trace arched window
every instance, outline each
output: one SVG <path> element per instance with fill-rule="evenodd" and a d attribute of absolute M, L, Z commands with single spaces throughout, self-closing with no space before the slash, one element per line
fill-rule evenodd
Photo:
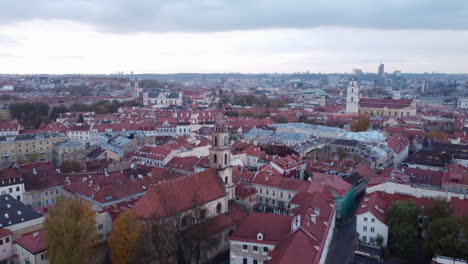
<path fill-rule="evenodd" d="M 227 185 L 228 181 L 228 177 L 226 176 L 224 180 L 224 181 Z"/>
<path fill-rule="evenodd" d="M 228 155 L 226 152 L 224 157 L 225 165 L 229 164 L 228 163 Z"/>
<path fill-rule="evenodd" d="M 351 102 L 353 102 L 353 97 L 351 97 Z"/>
<path fill-rule="evenodd" d="M 217 163 L 217 155 L 215 154 L 214 153 L 213 158 L 214 163 Z"/>
<path fill-rule="evenodd" d="M 218 203 L 216 207 L 216 210 L 217 214 L 220 214 L 222 210 L 222 204 L 220 203 Z"/>
<path fill-rule="evenodd" d="M 214 140 L 214 145 L 217 146 L 218 146 L 217 138 L 215 135 Z"/>
<path fill-rule="evenodd" d="M 224 138 L 224 145 L 227 146 L 228 144 L 228 138 L 226 135 Z"/>

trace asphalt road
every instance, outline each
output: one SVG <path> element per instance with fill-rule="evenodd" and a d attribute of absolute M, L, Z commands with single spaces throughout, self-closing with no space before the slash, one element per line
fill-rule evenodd
<path fill-rule="evenodd" d="M 327 264 L 347 264 L 354 252 L 353 243 L 355 238 L 356 228 L 356 217 L 354 217 L 348 222 L 340 226 L 336 227 L 333 236 L 328 253 L 326 261 Z"/>

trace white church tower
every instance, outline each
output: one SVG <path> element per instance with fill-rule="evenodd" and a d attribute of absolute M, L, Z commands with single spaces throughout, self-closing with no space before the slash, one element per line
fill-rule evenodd
<path fill-rule="evenodd" d="M 349 83 L 349 85 L 347 89 L 346 112 L 347 113 L 358 113 L 359 111 L 359 88 L 354 69 L 353 71 L 353 75 Z"/>
<path fill-rule="evenodd" d="M 231 155 L 231 147 L 229 143 L 229 135 L 227 123 L 225 122 L 224 118 L 219 115 L 217 118 L 212 135 L 212 146 L 209 151 L 210 161 L 210 168 L 216 168 L 221 181 L 222 181 L 224 186 L 229 200 L 235 199 L 235 186 L 233 182 L 232 176 Z"/>

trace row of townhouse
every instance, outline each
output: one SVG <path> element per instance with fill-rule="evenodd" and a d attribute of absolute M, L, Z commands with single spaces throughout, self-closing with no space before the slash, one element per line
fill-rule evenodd
<path fill-rule="evenodd" d="M 37 159 L 41 161 L 49 161 L 53 159 L 55 145 L 61 142 L 65 142 L 67 138 L 64 134 L 54 133 L 39 133 L 4 136 L 0 136 L 0 148 L 1 162 L 3 163 L 20 160 L 25 161 L 29 160 L 32 153 L 37 153 L 38 155 Z"/>

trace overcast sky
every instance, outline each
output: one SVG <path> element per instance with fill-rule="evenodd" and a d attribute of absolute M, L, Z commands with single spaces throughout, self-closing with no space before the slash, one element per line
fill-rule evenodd
<path fill-rule="evenodd" d="M 349 72 L 354 68 L 361 68 L 365 71 L 376 72 L 379 62 L 385 63 L 387 71 L 468 73 L 468 0 L 245 0 L 19 0 L 0 0 L 0 73 L 112 73 L 118 71 L 141 73 L 212 72 Z"/>

